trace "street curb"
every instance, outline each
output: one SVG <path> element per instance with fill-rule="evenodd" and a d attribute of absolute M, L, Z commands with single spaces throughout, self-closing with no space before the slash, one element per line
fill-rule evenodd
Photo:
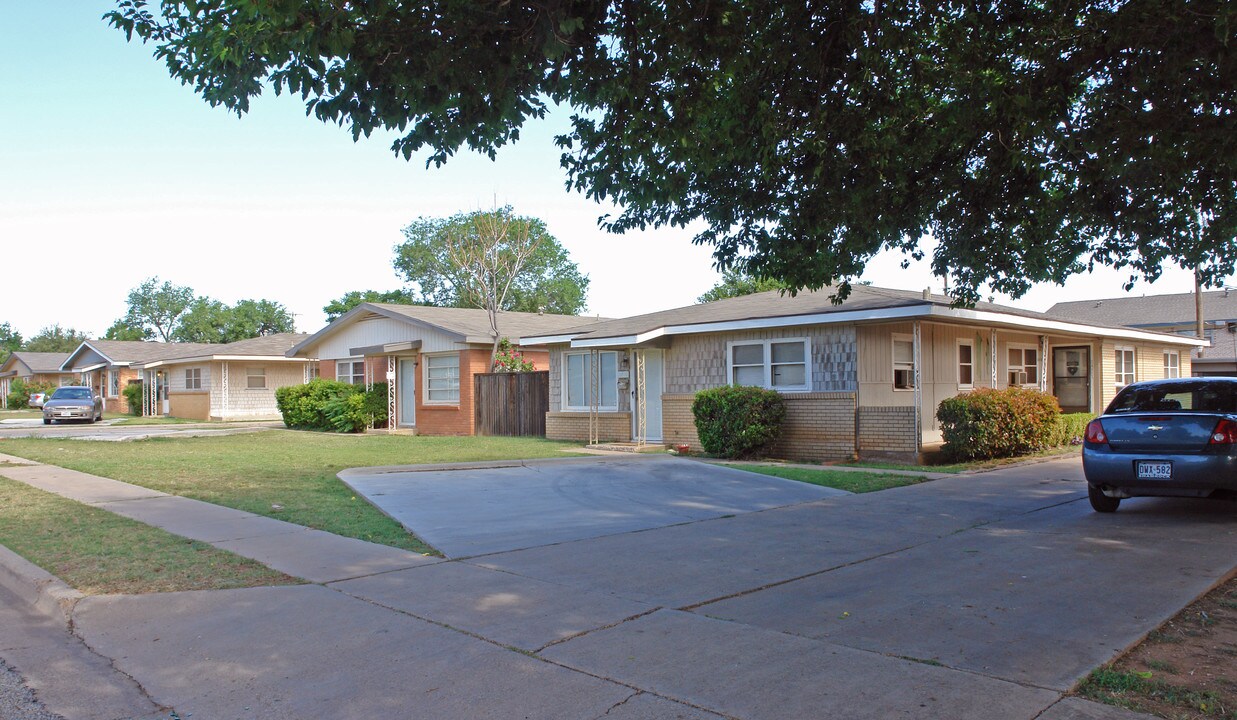
<path fill-rule="evenodd" d="M 35 609 L 54 620 L 63 622 L 66 628 L 71 628 L 72 614 L 76 603 L 86 595 L 69 587 L 65 582 L 0 544 L 0 585 L 31 605 Z"/>

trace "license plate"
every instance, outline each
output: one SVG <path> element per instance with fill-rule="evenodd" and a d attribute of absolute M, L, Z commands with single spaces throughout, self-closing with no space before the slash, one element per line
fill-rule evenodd
<path fill-rule="evenodd" d="M 63 417 L 69 417 L 73 415 L 73 413 L 68 411 L 62 411 L 57 413 L 58 416 Z"/>
<path fill-rule="evenodd" d="M 1155 462 L 1141 461 L 1137 463 L 1137 474 L 1139 479 L 1171 479 L 1171 462 Z"/>

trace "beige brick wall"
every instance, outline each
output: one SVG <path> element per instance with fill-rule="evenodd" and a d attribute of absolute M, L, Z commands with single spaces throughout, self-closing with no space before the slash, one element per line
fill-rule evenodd
<path fill-rule="evenodd" d="M 855 395 L 851 393 L 802 393 L 784 395 L 787 413 L 782 435 L 771 454 L 778 458 L 819 461 L 849 459 L 855 456 Z M 691 407 L 694 394 L 665 394 L 663 398 L 663 441 L 669 445 L 688 444 L 695 453 L 703 451 L 696 430 Z"/>
<path fill-rule="evenodd" d="M 915 415 L 913 407 L 900 407 L 860 406 L 857 413 L 858 423 L 857 447 L 860 456 L 883 455 L 893 456 L 914 455 L 918 452 L 915 434 Z"/>
<path fill-rule="evenodd" d="M 546 438 L 553 440 L 568 440 L 586 442 L 590 439 L 589 426 L 589 412 L 558 412 L 550 411 L 546 417 Z M 627 412 L 611 412 L 598 414 L 599 441 L 604 442 L 631 442 L 631 414 Z"/>

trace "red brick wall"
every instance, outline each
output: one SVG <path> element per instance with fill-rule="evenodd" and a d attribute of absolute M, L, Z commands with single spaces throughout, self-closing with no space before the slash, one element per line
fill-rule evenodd
<path fill-rule="evenodd" d="M 336 380 L 336 360 L 319 360 L 319 377 L 328 380 Z"/>
<path fill-rule="evenodd" d="M 474 374 L 488 371 L 490 356 L 489 350 L 470 349 L 460 351 L 460 399 L 458 405 L 425 404 L 425 398 L 423 373 L 425 364 L 423 358 L 418 362 L 416 370 L 417 386 L 417 405 L 416 426 L 418 434 L 433 435 L 470 435 L 474 434 L 473 378 Z"/>

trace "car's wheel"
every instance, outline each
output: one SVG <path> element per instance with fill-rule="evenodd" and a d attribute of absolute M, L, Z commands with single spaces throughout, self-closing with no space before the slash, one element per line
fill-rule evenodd
<path fill-rule="evenodd" d="M 1121 501 L 1120 498 L 1113 498 L 1106 495 L 1098 488 L 1092 485 L 1088 485 L 1088 495 L 1090 503 L 1094 511 L 1102 513 L 1112 513 L 1116 511 Z"/>
<path fill-rule="evenodd" d="M 43 420 L 43 424 L 48 425 L 52 424 L 52 420 L 48 418 L 44 418 Z"/>

